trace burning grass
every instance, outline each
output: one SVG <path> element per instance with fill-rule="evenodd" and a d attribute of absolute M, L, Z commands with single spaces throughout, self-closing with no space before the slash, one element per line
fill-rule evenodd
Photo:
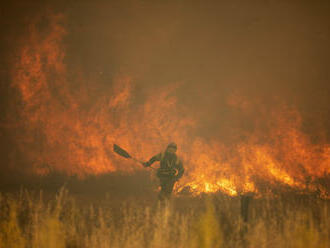
<path fill-rule="evenodd" d="M 264 194 L 260 181 L 265 181 L 269 185 L 284 185 L 296 190 L 311 192 L 319 191 L 327 198 L 329 185 L 319 182 L 324 178 L 328 178 L 330 174 L 330 147 L 327 130 L 322 128 L 311 131 L 305 130 L 310 124 L 304 117 L 300 108 L 276 95 L 272 101 L 261 96 L 251 97 L 246 93 L 234 89 L 222 96 L 218 88 L 214 97 L 214 106 L 210 108 L 197 99 L 205 93 L 195 96 L 193 106 L 184 101 L 190 95 L 185 89 L 190 87 L 188 81 L 160 83 L 157 77 L 148 82 L 139 85 L 139 79 L 128 71 L 117 72 L 111 79 L 104 81 L 98 77 L 90 77 L 76 64 L 69 64 L 72 51 L 69 47 L 70 33 L 68 17 L 64 14 L 47 13 L 31 19 L 21 37 L 22 41 L 10 66 L 10 81 L 15 93 L 9 98 L 12 103 L 9 114 L 18 113 L 11 119 L 12 127 L 7 130 L 13 142 L 13 152 L 10 156 L 12 167 L 30 174 L 45 175 L 56 172 L 83 177 L 118 172 L 134 173 L 145 169 L 130 160 L 124 160 L 111 150 L 115 142 L 135 156 L 144 161 L 163 150 L 168 143 L 173 141 L 178 144 L 178 155 L 182 158 L 186 173 L 174 189 L 179 192 L 187 188 L 196 194 L 221 191 L 234 196 L 249 192 Z M 209 83 L 203 80 L 198 85 L 198 92 L 203 92 L 201 85 Z M 323 123 L 323 120 L 313 119 L 312 123 Z M 47 27 L 42 30 L 41 23 Z M 199 111 L 195 111 L 197 106 L 201 107 Z"/>
<path fill-rule="evenodd" d="M 329 247 L 330 243 L 329 235 L 330 231 L 330 225 L 329 200 L 323 200 L 311 195 L 282 195 L 277 197 L 253 199 L 250 204 L 248 222 L 243 222 L 240 213 L 240 198 L 223 195 L 204 195 L 197 198 L 185 197 L 176 198 L 167 206 L 161 207 L 155 202 L 137 199 L 120 202 L 108 195 L 100 200 L 81 199 L 68 193 L 63 187 L 56 195 L 44 194 L 38 194 L 23 190 L 18 193 L 4 193 L 0 195 L 0 247 L 80 247 L 85 248 L 99 247 L 211 247 L 304 247 Z"/>

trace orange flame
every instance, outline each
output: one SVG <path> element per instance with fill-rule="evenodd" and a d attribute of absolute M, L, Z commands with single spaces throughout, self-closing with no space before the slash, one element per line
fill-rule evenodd
<path fill-rule="evenodd" d="M 179 105 L 174 94 L 178 84 L 149 90 L 148 96 L 142 104 L 134 100 L 135 81 L 126 75 L 116 77 L 111 88 L 99 95 L 97 101 L 88 94 L 92 91 L 86 79 L 79 82 L 79 86 L 73 90 L 67 75 L 63 38 L 66 34 L 63 24 L 65 17 L 61 15 L 49 16 L 49 30 L 46 34 L 39 31 L 36 25 L 37 20 L 29 26 L 29 33 L 25 45 L 21 48 L 19 59 L 13 68 L 12 75 L 13 86 L 18 89 L 22 104 L 20 112 L 24 128 L 18 135 L 18 144 L 20 149 L 31 163 L 33 172 L 44 174 L 54 170 L 76 175 L 97 174 L 120 170 L 129 172 L 143 168 L 130 161 L 122 159 L 111 151 L 112 143 L 117 143 L 142 159 L 146 159 L 158 152 L 170 141 L 178 142 L 179 152 L 184 161 L 186 173 L 177 186 L 176 191 L 187 189 L 194 193 L 223 191 L 231 196 L 246 192 L 262 192 L 260 181 L 270 184 L 279 184 L 294 188 L 306 190 L 316 190 L 316 184 L 307 184 L 330 173 L 330 144 L 312 144 L 307 136 L 300 129 L 302 120 L 298 112 L 293 108 L 282 106 L 259 117 L 267 127 L 249 134 L 247 139 L 232 145 L 227 145 L 216 139 L 209 140 L 195 135 L 198 121 L 188 115 L 184 107 Z M 247 113 L 258 106 L 234 94 L 228 98 L 228 104 L 231 108 Z"/>

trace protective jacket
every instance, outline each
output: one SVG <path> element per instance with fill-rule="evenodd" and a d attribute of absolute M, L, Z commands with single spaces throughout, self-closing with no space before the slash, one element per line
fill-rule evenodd
<path fill-rule="evenodd" d="M 151 158 L 145 165 L 147 166 L 151 166 L 154 162 L 159 161 L 160 163 L 160 167 L 157 171 L 157 175 L 160 179 L 163 178 L 172 178 L 176 180 L 180 179 L 182 176 L 184 172 L 184 170 L 182 162 L 175 153 L 170 156 L 166 156 L 166 154 L 164 153 L 159 153 Z"/>

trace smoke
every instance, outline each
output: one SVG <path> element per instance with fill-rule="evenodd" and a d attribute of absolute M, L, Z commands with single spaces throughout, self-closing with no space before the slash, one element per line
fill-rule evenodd
<path fill-rule="evenodd" d="M 330 5 L 322 1 L 317 2 L 303 1 L 288 3 L 284 1 L 217 1 L 205 3 L 201 1 L 168 1 L 164 2 L 144 1 L 116 1 L 54 2 L 32 4 L 17 2 L 6 5 L 9 11 L 3 16 L 2 34 L 5 38 L 0 47 L 4 52 L 1 91 L 1 109 L 4 114 L 1 118 L 1 144 L 4 160 L 2 171 L 12 168 L 43 174 L 53 170 L 75 174 L 104 173 L 121 169 L 133 171 L 136 165 L 119 160 L 108 150 L 113 142 L 119 142 L 139 156 L 145 159 L 162 149 L 172 140 L 178 142 L 188 164 L 200 153 L 204 160 L 200 160 L 200 164 L 215 164 L 210 171 L 222 178 L 221 187 L 230 191 L 253 186 L 238 186 L 237 180 L 242 180 L 243 184 L 254 180 L 237 175 L 234 171 L 247 166 L 232 168 L 233 164 L 244 164 L 242 160 L 251 160 L 260 153 L 270 155 L 269 159 L 265 157 L 259 162 L 275 168 L 269 173 L 290 185 L 303 184 L 307 175 L 315 177 L 329 171 L 327 149 L 330 140 L 329 97 L 329 13 Z M 296 138 L 302 150 L 309 154 L 305 160 L 320 165 L 319 175 L 304 162 L 303 152 L 296 152 L 290 170 L 288 162 L 275 163 L 284 152 L 277 148 L 287 143 L 290 150 L 297 146 L 291 143 Z M 200 187 L 205 187 L 194 176 L 203 168 L 191 166 L 189 178 L 182 186 L 191 185 L 188 180 L 193 180 Z M 269 178 L 264 174 L 253 171 L 253 176 Z M 293 177 L 298 168 L 302 176 Z M 272 144 L 277 152 L 269 151 Z M 277 138 L 282 135 L 293 139 Z M 219 182 L 210 179 L 213 185 Z"/>

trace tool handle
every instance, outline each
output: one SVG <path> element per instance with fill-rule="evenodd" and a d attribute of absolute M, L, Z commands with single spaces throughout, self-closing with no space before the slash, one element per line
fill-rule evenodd
<path fill-rule="evenodd" d="M 137 159 L 133 157 L 131 157 L 132 160 L 141 164 L 143 164 L 143 161 Z"/>
<path fill-rule="evenodd" d="M 144 165 L 144 162 L 133 157 L 131 157 L 132 160 L 141 164 Z M 157 169 L 150 166 L 149 167 L 149 168 L 153 169 Z"/>

